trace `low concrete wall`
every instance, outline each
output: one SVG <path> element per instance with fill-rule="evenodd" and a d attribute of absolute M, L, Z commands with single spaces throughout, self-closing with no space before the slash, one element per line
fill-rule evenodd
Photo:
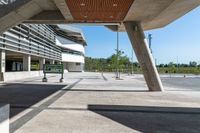
<path fill-rule="evenodd" d="M 3 133 L 9 133 L 9 105 L 7 104 L 6 106 L 5 104 L 3 105 L 0 104 L 0 132 Z"/>
<path fill-rule="evenodd" d="M 29 71 L 24 71 L 22 72 L 6 72 L 3 74 L 4 80 L 4 81 L 8 81 L 17 80 L 29 78 L 40 76 L 44 75 L 43 74 L 43 71 L 33 71 L 27 72 Z"/>

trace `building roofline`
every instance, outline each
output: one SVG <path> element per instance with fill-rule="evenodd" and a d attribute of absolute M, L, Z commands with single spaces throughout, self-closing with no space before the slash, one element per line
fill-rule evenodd
<path fill-rule="evenodd" d="M 87 45 L 86 40 L 85 42 L 85 38 L 81 29 L 67 25 L 49 25 L 54 31 L 56 34 L 57 35 L 65 38 L 70 40 L 71 41 L 81 44 L 85 46 Z"/>

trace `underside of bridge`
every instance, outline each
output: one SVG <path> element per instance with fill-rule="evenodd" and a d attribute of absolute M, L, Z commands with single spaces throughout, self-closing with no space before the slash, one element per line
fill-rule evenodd
<path fill-rule="evenodd" d="M 68 23 L 86 24 L 99 24 L 104 25 L 108 28 L 114 31 L 127 31 L 133 47 L 144 74 L 145 79 L 150 91 L 161 91 L 163 90 L 161 82 L 150 52 L 146 44 L 144 35 L 143 30 L 147 30 L 152 29 L 159 28 L 163 27 L 184 15 L 193 9 L 200 5 L 200 0 L 11 0 L 7 3 L 0 3 L 0 33 L 4 32 L 11 27 L 23 22 L 26 23 L 33 23 L 52 24 L 63 23 L 70 24 Z"/>

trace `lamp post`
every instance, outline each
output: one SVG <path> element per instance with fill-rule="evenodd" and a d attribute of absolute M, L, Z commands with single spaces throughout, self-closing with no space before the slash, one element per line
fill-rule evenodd
<path fill-rule="evenodd" d="M 117 44 L 116 57 L 117 55 L 116 60 L 116 79 L 119 79 L 120 78 L 119 73 L 119 36 L 118 25 L 117 28 Z"/>
<path fill-rule="evenodd" d="M 152 45 L 152 34 L 148 34 L 148 37 L 149 47 L 151 54 L 153 54 Z M 157 68 L 157 59 L 155 57 L 155 65 Z"/>
<path fill-rule="evenodd" d="M 151 45 L 152 39 L 152 34 L 148 34 L 149 46 L 151 53 L 153 52 L 151 48 L 151 47 L 152 43 Z"/>
<path fill-rule="evenodd" d="M 131 54 L 132 54 L 131 57 L 131 63 L 132 61 L 131 66 L 131 74 L 133 74 L 133 49 L 130 50 L 132 51 Z"/>
<path fill-rule="evenodd" d="M 177 55 L 177 74 L 179 71 L 179 60 Z"/>

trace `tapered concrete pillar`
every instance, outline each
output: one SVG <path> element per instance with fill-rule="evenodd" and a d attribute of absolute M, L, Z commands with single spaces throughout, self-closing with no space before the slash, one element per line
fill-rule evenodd
<path fill-rule="evenodd" d="M 39 61 L 39 69 L 42 70 L 43 70 L 43 66 L 45 63 L 45 58 L 40 58 Z"/>
<path fill-rule="evenodd" d="M 141 67 L 148 87 L 150 91 L 163 91 L 163 87 L 157 70 L 152 55 L 148 46 L 147 47 L 147 42 L 145 39 L 144 31 L 143 30 L 141 26 L 140 22 L 124 22 L 124 24 L 133 48 L 135 52 L 137 58 Z"/>
<path fill-rule="evenodd" d="M 6 63 L 5 65 L 6 61 L 6 57 L 5 50 L 1 50 L 0 53 L 0 72 L 3 73 L 4 73 L 6 68 Z"/>
<path fill-rule="evenodd" d="M 29 55 L 24 55 L 23 58 L 23 71 L 31 71 L 31 56 Z"/>

